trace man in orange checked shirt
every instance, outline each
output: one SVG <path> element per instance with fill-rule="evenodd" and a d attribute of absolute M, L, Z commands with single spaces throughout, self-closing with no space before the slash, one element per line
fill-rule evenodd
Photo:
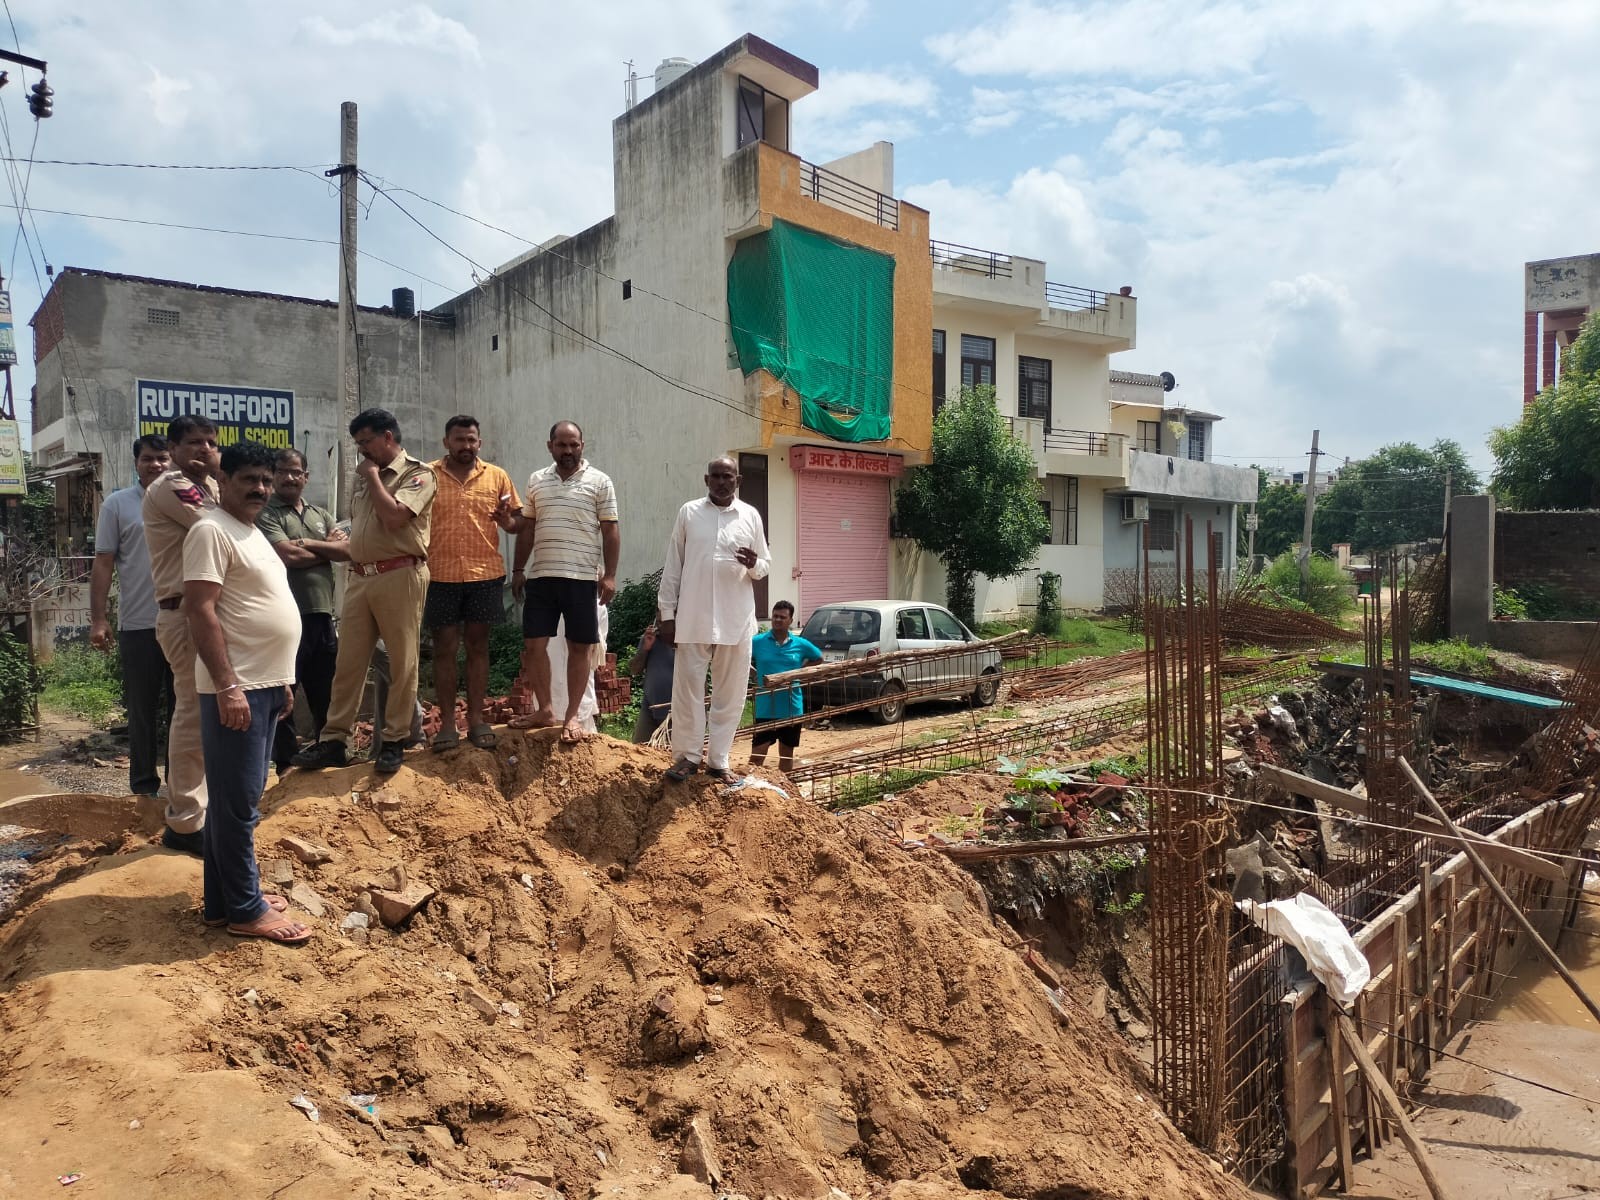
<path fill-rule="evenodd" d="M 454 717 L 457 688 L 457 652 L 465 629 L 468 737 L 474 746 L 490 749 L 497 741 L 483 714 L 489 667 L 489 628 L 502 619 L 505 564 L 497 530 L 514 531 L 521 502 L 507 472 L 478 458 L 481 444 L 478 419 L 459 414 L 447 420 L 444 438 L 445 456 L 430 464 L 437 480 L 429 555 L 430 577 L 422 624 L 433 632 L 435 693 L 444 720 L 431 745 L 435 751 L 453 749 L 461 738 Z"/>

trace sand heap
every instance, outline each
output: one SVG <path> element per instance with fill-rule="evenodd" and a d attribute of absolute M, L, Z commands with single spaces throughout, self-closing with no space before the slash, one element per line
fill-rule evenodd
<path fill-rule="evenodd" d="M 1069 1006 L 1066 1025 L 970 878 L 931 851 L 906 852 L 870 813 L 839 819 L 772 790 L 725 791 L 702 779 L 664 792 L 662 754 L 601 739 L 559 750 L 550 735 L 508 734 L 497 751 L 414 757 L 387 783 L 363 768 L 290 778 L 273 790 L 257 840 L 263 860 L 291 859 L 301 902 L 325 905 L 314 943 L 299 950 L 234 940 L 198 921 L 198 862 L 143 845 L 90 861 L 0 929 L 0 1195 L 54 1195 L 61 1175 L 81 1173 L 72 1196 L 471 1197 L 497 1194 L 710 1197 L 714 1189 L 678 1173 L 711 1164 L 717 1193 L 820 1199 L 836 1187 L 852 1197 L 1218 1198 L 1246 1195 L 1174 1131 L 1140 1087 L 1115 1037 Z M 340 930 L 376 887 L 438 893 L 399 929 Z M 331 849 L 332 860 L 309 866 L 276 847 L 286 835 Z M 319 1109 L 317 1124 L 290 1103 L 302 1095 Z"/>

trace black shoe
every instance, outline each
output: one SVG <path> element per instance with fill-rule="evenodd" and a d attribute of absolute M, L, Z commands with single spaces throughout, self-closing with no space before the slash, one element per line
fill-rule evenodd
<path fill-rule="evenodd" d="M 183 833 L 168 827 L 163 830 L 161 843 L 165 848 L 203 858 L 203 834 L 199 831 Z"/>
<path fill-rule="evenodd" d="M 380 774 L 392 774 L 398 771 L 402 764 L 403 749 L 406 743 L 385 741 L 382 746 L 374 761 L 374 770 Z"/>
<path fill-rule="evenodd" d="M 333 741 L 320 741 L 300 752 L 290 760 L 292 766 L 308 770 L 319 770 L 329 768 L 341 768 L 348 765 L 346 748 L 343 742 Z"/>

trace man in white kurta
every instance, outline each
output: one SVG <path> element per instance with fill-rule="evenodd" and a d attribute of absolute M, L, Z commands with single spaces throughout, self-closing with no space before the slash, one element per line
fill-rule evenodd
<path fill-rule="evenodd" d="M 741 717 L 747 693 L 752 639 L 757 630 L 753 582 L 769 574 L 770 555 L 761 518 L 753 507 L 737 499 L 739 476 L 735 460 L 724 457 L 709 463 L 705 480 L 709 495 L 686 503 L 679 509 L 669 542 L 658 594 L 658 637 L 677 647 L 671 714 L 672 741 L 675 763 L 667 778 L 680 782 L 704 766 L 708 774 L 726 779 L 733 738 Z M 711 668 L 712 690 L 708 722 L 704 690 L 708 664 Z"/>

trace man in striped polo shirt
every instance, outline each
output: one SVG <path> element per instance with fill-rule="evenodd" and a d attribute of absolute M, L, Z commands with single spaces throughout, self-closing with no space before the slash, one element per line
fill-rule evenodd
<path fill-rule="evenodd" d="M 578 716 L 595 648 L 600 642 L 597 605 L 607 605 L 615 593 L 620 544 L 617 503 L 611 479 L 583 459 L 584 437 L 578 424 L 565 420 L 552 427 L 547 445 L 554 463 L 531 474 L 519 520 L 513 558 L 512 595 L 524 604 L 524 666 L 538 706 L 533 716 L 512 721 L 513 728 L 562 727 L 561 741 L 574 743 L 587 737 Z M 549 642 L 564 619 L 567 644 L 565 714 L 558 718 L 553 710 Z M 524 571 L 531 550 L 532 565 Z"/>

